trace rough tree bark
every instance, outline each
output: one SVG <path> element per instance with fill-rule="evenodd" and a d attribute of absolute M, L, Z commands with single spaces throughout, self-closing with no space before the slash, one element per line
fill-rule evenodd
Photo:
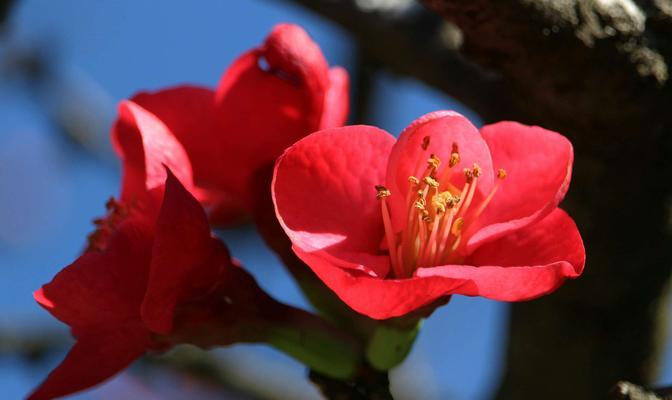
<path fill-rule="evenodd" d="M 644 388 L 626 381 L 619 381 L 612 389 L 610 393 L 609 400 L 668 400 L 672 399 L 672 391 L 670 388 L 666 388 L 654 390 Z"/>
<path fill-rule="evenodd" d="M 623 379 L 646 384 L 655 376 L 661 344 L 664 299 L 672 266 L 671 198 L 672 188 L 672 90 L 668 74 L 672 59 L 672 0 L 420 0 L 426 6 L 451 23 L 444 23 L 431 14 L 408 5 L 409 1 L 295 0 L 345 26 L 375 61 L 395 72 L 409 74 L 439 88 L 474 109 L 487 121 L 511 119 L 556 130 L 572 138 L 576 154 L 573 182 L 563 207 L 571 211 L 584 237 L 588 259 L 585 275 L 547 298 L 512 306 L 505 375 L 497 397 L 501 399 L 603 399 L 616 381 Z"/>

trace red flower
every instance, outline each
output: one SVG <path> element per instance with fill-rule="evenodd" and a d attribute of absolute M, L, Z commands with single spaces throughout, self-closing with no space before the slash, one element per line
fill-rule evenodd
<path fill-rule="evenodd" d="M 165 179 L 163 164 L 169 166 L 190 191 L 206 206 L 213 221 L 222 224 L 239 218 L 250 211 L 250 199 L 254 194 L 252 178 L 259 169 L 271 165 L 285 148 L 315 130 L 344 125 L 348 109 L 348 74 L 340 67 L 330 69 L 319 48 L 299 26 L 284 24 L 275 27 L 262 46 L 243 54 L 225 73 L 215 91 L 205 87 L 181 86 L 152 93 L 141 93 L 119 105 L 119 116 L 112 133 L 116 149 L 124 164 L 122 202 L 132 199 L 144 192 L 162 184 Z"/>
<path fill-rule="evenodd" d="M 219 240 L 211 236 L 205 213 L 199 204 L 169 171 L 164 186 L 155 188 L 141 202 L 129 203 L 108 202 L 108 217 L 95 221 L 99 229 L 89 237 L 89 247 L 85 253 L 34 294 L 35 299 L 54 316 L 71 327 L 76 343 L 63 361 L 31 395 L 30 399 L 45 399 L 62 396 L 96 385 L 122 370 L 148 350 L 164 350 L 178 343 L 192 343 L 203 347 L 243 340 L 255 340 L 253 324 L 260 312 L 274 312 L 272 303 L 249 275 L 232 261 L 226 248 Z"/>
<path fill-rule="evenodd" d="M 480 296 L 507 301 L 527 300 L 552 292 L 566 279 L 581 275 L 585 258 L 582 240 L 572 219 L 557 206 L 568 189 L 574 152 L 569 141 L 557 133 L 512 122 L 504 122 L 484 127 L 480 132 L 467 120 L 455 112 L 435 112 L 422 117 L 411 124 L 396 141 L 391 135 L 375 127 L 351 126 L 320 131 L 297 142 L 278 159 L 273 180 L 273 193 L 277 216 L 293 244 L 294 252 L 351 308 L 372 318 L 383 319 L 404 315 L 453 294 Z"/>

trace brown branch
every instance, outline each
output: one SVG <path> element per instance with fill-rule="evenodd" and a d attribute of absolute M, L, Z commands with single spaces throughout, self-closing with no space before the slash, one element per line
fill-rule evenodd
<path fill-rule="evenodd" d="M 507 100 L 510 90 L 498 74 L 487 72 L 463 58 L 457 50 L 460 42 L 460 33 L 451 25 L 446 23 L 435 15 L 408 1 L 398 0 L 395 5 L 388 1 L 384 9 L 363 8 L 357 0 L 291 0 L 336 22 L 354 36 L 362 50 L 367 53 L 369 59 L 391 72 L 415 77 L 442 90 L 477 112 L 487 120 L 501 119 L 505 115 L 511 115 L 514 111 L 507 107 Z"/>
<path fill-rule="evenodd" d="M 626 381 L 622 381 L 617 383 L 610 393 L 609 400 L 668 400 L 672 399 L 672 390 L 669 388 L 650 390 Z"/>
<path fill-rule="evenodd" d="M 593 0 L 554 1 L 540 0 L 475 0 L 467 2 L 455 0 L 422 0 L 424 4 L 458 26 L 463 31 L 464 41 L 461 51 L 466 56 L 483 67 L 502 74 L 514 89 L 513 98 L 518 108 L 525 107 L 531 120 L 550 121 L 571 131 L 592 129 L 613 138 L 615 134 L 610 128 L 616 126 L 622 129 L 624 121 L 635 127 L 657 115 L 662 109 L 661 100 L 669 97 L 668 66 L 661 43 L 669 43 L 665 36 L 657 36 L 652 29 L 647 30 L 647 14 L 630 0 L 599 1 Z M 656 10 L 658 17 L 658 31 L 671 27 L 660 7 L 650 6 L 651 13 Z"/>
<path fill-rule="evenodd" d="M 389 389 L 389 380 L 387 372 L 376 371 L 368 367 L 361 369 L 357 376 L 348 381 L 336 380 L 320 374 L 314 371 L 310 371 L 309 376 L 310 380 L 318 387 L 327 400 L 392 400 L 393 398 Z"/>

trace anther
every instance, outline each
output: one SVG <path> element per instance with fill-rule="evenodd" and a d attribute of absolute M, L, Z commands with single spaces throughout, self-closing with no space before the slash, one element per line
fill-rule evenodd
<path fill-rule="evenodd" d="M 466 168 L 464 169 L 464 173 L 466 180 L 467 183 L 472 183 L 473 181 L 474 176 L 474 172 L 472 169 Z"/>
<path fill-rule="evenodd" d="M 457 144 L 453 143 L 452 146 L 451 154 L 449 162 L 449 167 L 454 167 L 458 162 L 459 164 L 460 158 Z"/>
<path fill-rule="evenodd" d="M 422 220 L 427 223 L 431 222 L 431 218 L 430 218 L 428 210 L 424 209 L 423 208 L 420 212 L 421 214 Z"/>
<path fill-rule="evenodd" d="M 446 204 L 447 208 L 451 209 L 455 207 L 459 202 L 460 201 L 460 197 L 458 196 L 454 196 L 448 192 L 443 192 L 447 194 L 446 200 Z"/>
<path fill-rule="evenodd" d="M 375 188 L 377 192 L 378 193 L 376 195 L 377 199 L 382 199 L 390 196 L 391 194 L 391 192 L 384 186 L 380 185 L 376 185 Z"/>
<path fill-rule="evenodd" d="M 437 180 L 430 176 L 426 176 L 423 180 L 427 185 L 433 187 L 433 188 L 437 188 L 439 187 L 439 183 Z"/>
<path fill-rule="evenodd" d="M 507 177 L 507 173 L 504 169 L 500 168 L 497 172 L 497 178 L 500 179 L 505 179 Z"/>
<path fill-rule="evenodd" d="M 447 201 L 445 197 L 440 194 L 435 196 L 434 196 L 432 200 L 432 205 L 433 205 L 435 209 L 437 214 L 444 213 L 445 214 Z"/>
<path fill-rule="evenodd" d="M 399 264 L 396 249 L 395 237 L 392 226 L 389 210 L 385 198 L 390 196 L 391 192 L 384 186 L 380 185 L 376 185 L 375 188 L 377 192 L 376 197 L 381 200 L 381 209 L 386 239 L 391 260 L 391 266 L 396 275 L 402 274 L 401 266 Z"/>
<path fill-rule="evenodd" d="M 438 170 L 439 167 L 441 162 L 439 158 L 434 154 L 431 154 L 429 159 L 427 161 L 428 165 L 435 171 Z"/>
<path fill-rule="evenodd" d="M 419 183 L 419 179 L 414 176 L 409 176 L 408 179 L 409 182 L 411 183 L 412 187 L 417 187 L 417 186 Z"/>
<path fill-rule="evenodd" d="M 460 157 L 458 153 L 452 153 L 449 162 L 449 167 L 453 167 L 460 162 Z"/>
<path fill-rule="evenodd" d="M 482 170 L 480 166 L 478 164 L 474 163 L 473 165 L 472 172 L 474 177 L 477 178 L 481 176 Z"/>
<path fill-rule="evenodd" d="M 425 136 L 421 145 L 421 147 L 423 150 L 427 150 L 430 144 L 430 136 Z"/>

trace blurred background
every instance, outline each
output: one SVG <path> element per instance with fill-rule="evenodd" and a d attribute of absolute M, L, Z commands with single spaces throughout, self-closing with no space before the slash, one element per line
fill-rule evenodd
<path fill-rule="evenodd" d="M 104 214 L 104 201 L 118 191 L 120 168 L 107 139 L 118 101 L 138 91 L 188 83 L 214 86 L 228 65 L 245 50 L 258 45 L 276 22 L 292 22 L 302 25 L 319 44 L 331 65 L 340 65 L 365 84 L 353 85 L 353 94 L 367 103 L 353 101 L 353 122 L 374 124 L 396 134 L 419 115 L 439 109 L 457 109 L 480 126 L 479 116 L 439 92 L 420 83 L 367 65 L 352 37 L 330 22 L 288 1 L 272 0 L 178 2 L 174 1 L 128 0 L 97 2 L 82 0 L 14 0 L 0 36 L 0 388 L 3 399 L 22 398 L 61 360 L 71 342 L 67 329 L 34 303 L 31 293 L 79 255 L 94 217 Z M 486 399 L 494 393 L 499 380 L 506 341 L 507 305 L 479 298 L 457 297 L 427 320 L 409 359 L 391 374 L 393 394 L 399 399 Z M 222 398 L 222 389 L 228 398 L 293 399 L 319 399 L 319 394 L 307 380 L 302 366 L 267 348 L 243 345 L 208 353 L 185 347 L 164 357 L 148 357 L 106 384 L 77 396 L 81 399 L 130 398 Z M 257 278 L 263 287 L 282 301 L 307 308 L 296 286 L 251 227 L 221 233 L 232 251 Z M 658 382 L 672 383 L 672 352 L 669 347 Z M 198 379 L 184 369 L 201 371 Z"/>

